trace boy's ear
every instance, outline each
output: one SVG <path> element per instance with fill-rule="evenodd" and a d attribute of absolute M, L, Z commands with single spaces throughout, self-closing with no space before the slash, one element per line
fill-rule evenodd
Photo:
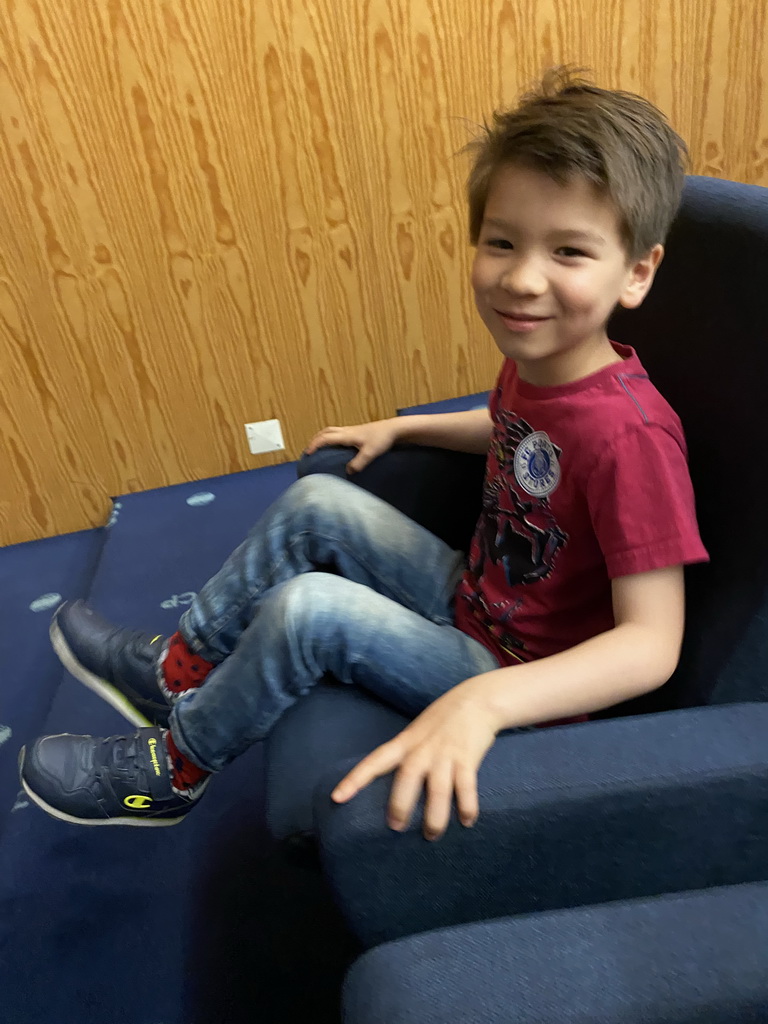
<path fill-rule="evenodd" d="M 652 284 L 657 270 L 664 256 L 664 248 L 659 242 L 644 256 L 632 263 L 628 269 L 626 282 L 619 299 L 619 304 L 627 309 L 636 308 L 642 303 Z"/>

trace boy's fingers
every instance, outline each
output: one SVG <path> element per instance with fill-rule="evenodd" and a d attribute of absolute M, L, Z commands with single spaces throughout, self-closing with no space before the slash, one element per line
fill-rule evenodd
<path fill-rule="evenodd" d="M 452 767 L 450 762 L 445 762 L 432 769 L 427 781 L 427 797 L 424 818 L 423 833 L 426 839 L 435 840 L 442 836 L 448 826 L 454 790 L 454 783 Z"/>
<path fill-rule="evenodd" d="M 355 766 L 335 788 L 331 795 L 332 799 L 338 802 L 343 802 L 349 799 L 366 786 L 376 778 L 393 770 L 399 762 L 401 756 L 399 748 L 388 749 L 391 744 L 385 744 L 374 751 Z"/>
<path fill-rule="evenodd" d="M 415 806 L 423 789 L 425 773 L 422 769 L 406 768 L 401 768 L 396 775 L 393 783 L 388 806 L 387 819 L 390 828 L 400 831 L 408 827 Z"/>
<path fill-rule="evenodd" d="M 311 454 L 319 448 L 328 444 L 328 439 L 320 435 L 318 435 L 310 441 L 305 450 L 306 454 Z"/>
<path fill-rule="evenodd" d="M 377 454 L 369 448 L 364 447 L 359 449 L 358 454 L 346 465 L 349 472 L 359 472 L 372 462 Z"/>
<path fill-rule="evenodd" d="M 328 445 L 333 443 L 333 433 L 337 432 L 341 428 L 335 427 L 327 427 L 316 434 L 305 448 L 306 454 L 312 454 L 317 448 Z"/>
<path fill-rule="evenodd" d="M 455 780 L 456 803 L 459 819 L 464 826 L 471 827 L 476 822 L 479 815 L 479 802 L 477 786 L 477 771 L 463 765 L 456 767 Z"/>

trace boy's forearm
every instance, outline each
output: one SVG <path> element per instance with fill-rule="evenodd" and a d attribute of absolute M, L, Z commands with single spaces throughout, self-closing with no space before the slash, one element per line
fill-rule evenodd
<path fill-rule="evenodd" d="M 677 664 L 679 648 L 672 649 L 656 642 L 658 638 L 645 627 L 632 623 L 625 623 L 582 643 L 567 651 L 537 661 L 495 670 L 467 681 L 465 685 L 472 688 L 475 696 L 491 709 L 501 729 L 539 724 L 601 710 L 656 689 L 669 679 Z"/>
<path fill-rule="evenodd" d="M 484 455 L 488 449 L 493 426 L 488 409 L 484 408 L 465 412 L 397 417 L 397 423 L 399 439 L 404 442 L 443 448 L 450 450 Z"/>

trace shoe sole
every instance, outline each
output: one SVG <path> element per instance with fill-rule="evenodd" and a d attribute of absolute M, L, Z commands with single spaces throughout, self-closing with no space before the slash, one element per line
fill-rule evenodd
<path fill-rule="evenodd" d="M 73 816 L 51 806 L 38 795 L 27 783 L 22 774 L 25 754 L 25 745 L 20 751 L 18 760 L 20 780 L 24 791 L 33 802 L 49 815 L 63 821 L 78 825 L 90 826 L 111 825 L 122 825 L 144 827 L 159 827 L 175 825 L 183 821 L 186 815 L 177 818 L 155 819 L 149 819 L 116 817 L 96 819 L 84 819 Z"/>
<path fill-rule="evenodd" d="M 49 634 L 54 649 L 60 661 L 69 672 L 84 685 L 120 713 L 128 722 L 139 727 L 154 726 L 158 724 L 145 716 L 115 687 L 106 680 L 97 676 L 80 663 L 72 652 L 54 616 L 50 626 Z M 61 816 L 51 808 L 43 807 L 56 816 Z M 79 819 L 64 819 L 82 823 Z M 37 798 L 30 794 L 38 803 Z M 131 818 L 130 823 L 136 823 Z"/>

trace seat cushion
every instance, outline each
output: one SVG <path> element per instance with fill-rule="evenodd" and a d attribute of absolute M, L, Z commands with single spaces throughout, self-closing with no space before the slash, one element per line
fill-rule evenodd
<path fill-rule="evenodd" d="M 694 1024 L 745 1024 L 768 1021 L 768 883 L 755 883 L 611 904 L 507 918 L 421 934 L 382 945 L 364 954 L 349 971 L 344 988 L 344 1024 L 515 1024 Z"/>

